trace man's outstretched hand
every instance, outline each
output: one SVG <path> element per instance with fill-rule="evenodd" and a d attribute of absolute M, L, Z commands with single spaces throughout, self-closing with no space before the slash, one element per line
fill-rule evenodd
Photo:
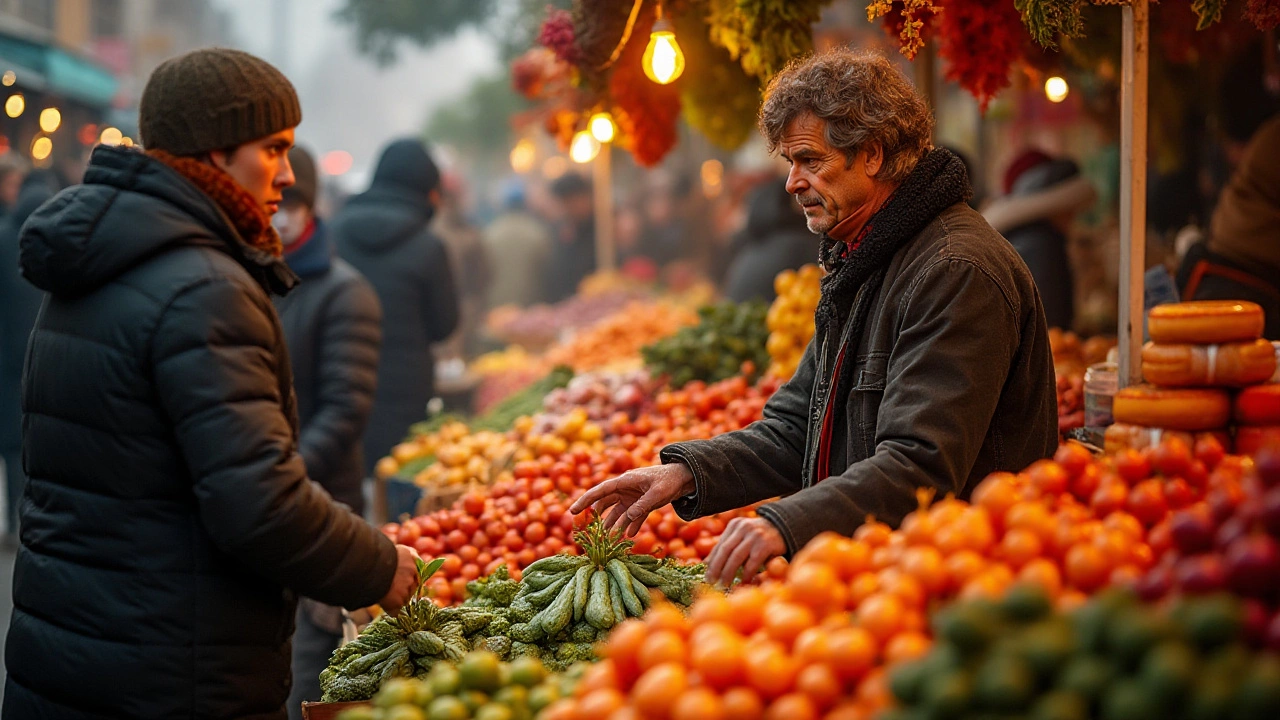
<path fill-rule="evenodd" d="M 693 475 L 689 468 L 680 462 L 635 469 L 595 486 L 577 500 L 570 508 L 570 512 L 577 514 L 592 506 L 603 517 L 606 510 L 612 509 L 604 520 L 605 529 L 612 531 L 622 528 L 627 536 L 634 536 L 642 526 L 649 513 L 695 491 L 695 485 Z"/>
<path fill-rule="evenodd" d="M 739 569 L 743 570 L 743 582 L 749 582 L 769 560 L 786 552 L 786 543 L 778 529 L 768 519 L 756 517 L 752 518 L 736 518 L 730 521 L 707 560 L 706 579 L 708 583 L 727 587 L 731 584 Z"/>

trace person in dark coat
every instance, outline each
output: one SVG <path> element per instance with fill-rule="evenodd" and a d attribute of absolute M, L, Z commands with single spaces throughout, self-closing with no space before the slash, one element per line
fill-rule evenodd
<path fill-rule="evenodd" d="M 1074 321 L 1074 283 L 1067 250 L 1068 233 L 1076 215 L 1093 204 L 1098 194 L 1090 182 L 1080 174 L 1078 166 L 1072 160 L 1056 158 L 1035 150 L 1022 153 L 1008 168 L 1004 181 L 1005 195 L 989 204 L 982 212 L 986 220 L 1011 243 L 1031 271 L 1043 303 L 1048 326 L 1070 330 Z"/>
<path fill-rule="evenodd" d="M 17 541 L 17 508 L 26 483 L 21 457 L 21 419 L 20 388 L 27 343 L 42 300 L 42 292 L 22 278 L 19 265 L 19 234 L 23 224 L 32 213 L 61 189 L 52 173 L 41 170 L 33 173 L 24 180 L 18 199 L 11 211 L 0 223 L 0 457 L 3 461 L 6 490 L 7 538 L 12 543 Z"/>
<path fill-rule="evenodd" d="M 730 252 L 732 256 L 724 283 L 724 296 L 734 302 L 761 300 L 771 303 L 776 297 L 774 278 L 785 269 L 797 269 L 806 263 L 815 262 L 817 255 L 811 234 L 806 230 L 804 217 L 797 202 L 779 182 L 770 180 L 763 183 L 749 194 L 746 225 Z"/>
<path fill-rule="evenodd" d="M 286 264 L 300 277 L 300 285 L 286 296 L 275 298 L 291 360 L 300 426 L 299 452 L 305 461 L 309 477 L 322 485 L 337 500 L 359 514 L 364 514 L 362 437 L 373 406 L 381 331 L 381 311 L 375 291 L 347 262 L 335 257 L 325 223 L 314 214 L 318 182 L 314 161 L 306 151 L 296 146 L 288 152 L 296 183 L 283 191 L 281 209 L 273 221 L 282 239 Z M 321 700 L 319 676 L 341 639 L 341 608 L 305 599 L 299 603 L 293 650 L 293 688 L 287 706 L 291 720 L 301 720 L 301 702 Z"/>
<path fill-rule="evenodd" d="M 296 404 L 282 328 L 269 296 L 295 286 L 297 279 L 280 258 L 281 244 L 268 219 L 293 179 L 286 154 L 302 112 L 289 81 L 268 63 L 239 51 L 208 48 L 169 60 L 154 71 L 141 96 L 140 131 L 147 150 L 97 147 L 83 184 L 63 191 L 33 214 L 22 231 L 21 262 L 24 277 L 48 295 L 32 335 L 23 388 L 24 457 L 30 478 L 20 506 L 21 542 L 14 571 L 14 609 L 7 637 L 3 720 L 78 720 L 91 718 L 284 720 L 290 681 L 291 640 L 297 595 L 354 608 L 379 602 L 394 612 L 416 587 L 415 552 L 396 545 L 309 480 L 300 454 Z"/>
<path fill-rule="evenodd" d="M 549 303 L 566 299 L 576 293 L 581 282 L 595 271 L 597 263 L 596 253 L 592 185 L 587 179 L 577 173 L 568 173 L 552 183 L 551 192 L 560 207 L 560 216 L 557 225 L 545 295 Z"/>
<path fill-rule="evenodd" d="M 869 515 L 894 526 L 916 507 L 918 489 L 965 498 L 989 472 L 1018 470 L 1055 452 L 1058 442 L 1055 383 L 1048 331 L 1032 277 L 1012 247 L 966 204 L 970 190 L 963 162 L 946 149 L 929 147 L 933 118 L 909 80 L 883 56 L 840 48 L 788 66 L 770 81 L 759 118 L 763 136 L 791 164 L 787 188 L 804 208 L 809 231 L 822 234 L 821 257 L 828 270 L 815 316 L 817 331 L 794 376 L 769 399 L 761 422 L 712 439 L 667 445 L 660 454 L 663 465 L 632 471 L 597 485 L 573 504 L 575 514 L 595 505 L 610 527 L 637 532 L 650 512 L 668 503 L 686 520 L 781 496 L 757 509 L 758 517 L 732 519 L 707 561 L 707 582 L 729 584 L 741 568 L 748 581 L 774 556 L 793 555 L 822 531 L 852 534 Z"/>
<path fill-rule="evenodd" d="M 459 296 L 444 243 L 427 228 L 440 201 L 440 173 L 421 140 L 410 138 L 393 141 L 383 151 L 368 190 L 350 200 L 329 224 L 338 253 L 372 284 L 383 308 L 382 343 L 374 408 L 364 440 L 365 472 L 371 475 L 373 466 L 407 435 L 409 426 L 427 416 L 426 406 L 434 394 L 434 360 L 432 346 L 448 337 L 459 323 Z"/>

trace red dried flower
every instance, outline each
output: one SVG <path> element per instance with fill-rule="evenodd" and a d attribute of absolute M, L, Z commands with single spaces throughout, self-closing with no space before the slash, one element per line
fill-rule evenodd
<path fill-rule="evenodd" d="M 555 52 L 556 56 L 567 63 L 578 65 L 581 59 L 581 52 L 576 42 L 573 19 L 571 13 L 566 10 L 551 9 L 540 30 L 537 42 Z"/>
<path fill-rule="evenodd" d="M 1244 13 L 1245 18 L 1260 30 L 1264 31 L 1280 27 L 1280 0 L 1248 0 Z"/>
<path fill-rule="evenodd" d="M 987 2 L 983 0 L 953 0 L 946 4 L 935 20 L 939 41 L 939 55 L 948 61 L 945 74 L 948 79 L 955 81 L 977 98 L 984 113 L 988 104 L 999 92 L 1010 84 L 1009 74 L 1013 64 L 1021 59 L 1026 31 L 1013 2 Z"/>

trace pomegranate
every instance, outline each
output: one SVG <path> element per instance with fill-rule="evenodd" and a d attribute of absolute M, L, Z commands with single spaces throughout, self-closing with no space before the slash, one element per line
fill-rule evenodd
<path fill-rule="evenodd" d="M 1222 590 L 1226 585 L 1226 573 L 1221 558 L 1211 553 L 1182 559 L 1177 565 L 1175 570 L 1178 586 L 1184 591 L 1191 594 L 1208 594 Z"/>
<path fill-rule="evenodd" d="M 1259 478 L 1267 488 L 1280 486 L 1280 450 L 1268 447 L 1258 452 L 1254 459 L 1256 470 Z"/>
<path fill-rule="evenodd" d="M 1191 555 L 1213 550 L 1216 528 L 1212 512 L 1204 505 L 1197 505 L 1173 514 L 1170 523 L 1170 530 L 1174 544 L 1182 554 Z"/>
<path fill-rule="evenodd" d="M 1268 533 L 1275 537 L 1280 537 L 1280 487 L 1270 489 L 1264 496 L 1258 511 L 1259 519 Z"/>
<path fill-rule="evenodd" d="M 1231 588 L 1242 595 L 1257 598 L 1268 598 L 1273 595 L 1280 577 L 1280 548 L 1271 537 L 1259 533 L 1245 536 L 1232 542 L 1225 554 L 1225 564 L 1228 582 Z"/>

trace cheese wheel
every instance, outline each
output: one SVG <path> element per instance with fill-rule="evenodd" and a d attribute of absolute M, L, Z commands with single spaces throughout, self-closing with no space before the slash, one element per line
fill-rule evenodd
<path fill-rule="evenodd" d="M 1268 384 L 1256 385 L 1245 389 L 1236 397 L 1234 419 L 1242 425 L 1260 426 L 1269 425 L 1280 425 L 1280 384 Z"/>
<path fill-rule="evenodd" d="M 1217 439 L 1224 449 L 1231 450 L 1231 439 L 1225 431 L 1218 431 L 1194 433 L 1158 428 L 1152 428 L 1122 423 L 1118 423 L 1108 426 L 1104 434 L 1104 450 L 1109 454 L 1128 449 L 1139 451 L 1158 446 L 1162 442 L 1175 438 L 1182 440 L 1189 448 L 1193 448 L 1200 439 L 1211 436 Z"/>
<path fill-rule="evenodd" d="M 1146 381 L 1158 386 L 1173 387 L 1242 387 L 1268 381 L 1275 372 L 1276 360 L 1274 349 L 1268 340 L 1260 340 L 1223 344 L 1200 345 L 1147 343 L 1142 349 L 1142 371 Z"/>
<path fill-rule="evenodd" d="M 1181 343 L 1200 344 L 1224 343 L 1256 340 L 1263 334 L 1264 318 L 1262 308 L 1253 302 L 1212 300 L 1214 301 L 1196 301 L 1156 306 L 1148 314 L 1148 333 L 1153 342 L 1165 344 Z"/>
<path fill-rule="evenodd" d="M 1190 431 L 1218 430 L 1226 427 L 1231 415 L 1231 403 L 1229 395 L 1224 390 L 1208 389 L 1163 389 L 1143 385 L 1123 389 L 1115 395 L 1113 403 L 1113 415 L 1116 422 L 1151 427 Z"/>
<path fill-rule="evenodd" d="M 1242 455 L 1254 456 L 1262 449 L 1268 447 L 1280 450 L 1280 424 L 1270 426 L 1240 426 L 1237 430 L 1235 445 L 1235 453 Z"/>

